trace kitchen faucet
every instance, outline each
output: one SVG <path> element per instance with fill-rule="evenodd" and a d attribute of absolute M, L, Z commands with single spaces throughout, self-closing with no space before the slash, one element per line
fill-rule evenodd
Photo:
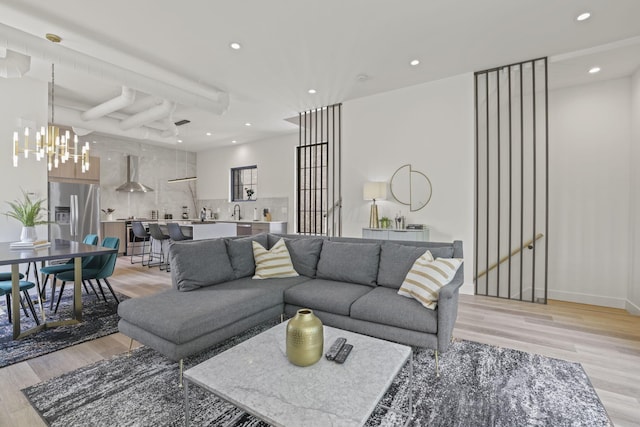
<path fill-rule="evenodd" d="M 233 209 L 233 213 L 232 217 L 237 220 L 239 220 L 241 219 L 240 210 L 241 210 L 239 205 L 237 204 L 235 204 Z M 237 210 L 237 215 L 236 212 L 236 208 Z"/>

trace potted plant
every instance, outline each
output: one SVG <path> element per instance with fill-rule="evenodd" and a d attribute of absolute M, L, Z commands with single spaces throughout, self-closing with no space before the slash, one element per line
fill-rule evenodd
<path fill-rule="evenodd" d="M 23 224 L 20 238 L 22 242 L 33 242 L 37 241 L 36 225 L 46 224 L 49 222 L 42 216 L 47 210 L 45 207 L 46 199 L 42 199 L 32 200 L 27 192 L 22 190 L 23 196 L 23 200 L 16 200 L 12 202 L 5 202 L 12 208 L 4 214 L 19 221 Z"/>
<path fill-rule="evenodd" d="M 113 214 L 115 211 L 116 210 L 112 208 L 109 208 L 105 209 L 101 209 L 103 213 L 107 214 L 106 215 L 107 221 L 112 221 L 113 219 Z"/>
<path fill-rule="evenodd" d="M 252 188 L 245 188 L 245 191 L 247 195 L 247 199 L 250 200 L 255 192 Z"/>

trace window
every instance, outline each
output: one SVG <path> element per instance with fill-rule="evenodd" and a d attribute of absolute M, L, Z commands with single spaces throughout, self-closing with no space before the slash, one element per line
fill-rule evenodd
<path fill-rule="evenodd" d="M 257 198 L 257 165 L 245 166 L 231 169 L 231 201 L 255 201 Z"/>

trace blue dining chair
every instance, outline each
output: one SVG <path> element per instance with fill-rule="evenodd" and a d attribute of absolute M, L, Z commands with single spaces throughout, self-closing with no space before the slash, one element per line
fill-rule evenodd
<path fill-rule="evenodd" d="M 117 257 L 117 253 L 113 253 L 94 257 L 87 267 L 82 269 L 82 281 L 87 280 L 90 284 L 95 278 L 99 289 L 105 301 L 107 300 L 100 281 L 102 279 L 118 304 L 119 302 L 117 296 L 109 282 L 108 279 L 114 272 Z M 74 271 L 67 271 L 56 274 L 56 278 L 62 281 L 62 283 L 54 312 L 57 312 L 63 290 L 66 282 L 72 282 L 75 280 Z M 102 242 L 101 246 L 112 249 L 117 249 L 119 246 L 119 238 L 113 237 L 106 237 Z"/>
<path fill-rule="evenodd" d="M 69 271 L 74 271 L 74 259 L 72 258 L 63 264 L 51 265 L 40 268 L 41 273 L 46 275 L 44 282 L 42 286 L 41 295 L 44 298 L 45 289 L 50 276 L 54 275 L 51 286 L 51 295 L 50 308 L 52 310 L 56 287 L 56 274 Z M 98 242 L 98 236 L 94 234 L 89 234 L 84 237 L 83 243 L 91 245 L 96 245 Z M 83 257 L 82 262 L 83 269 L 84 268 L 89 265 L 92 261 L 94 257 L 90 256 L 88 257 Z M 96 294 L 97 297 L 96 289 L 93 289 Z M 83 284 L 87 290 L 86 285 Z"/>
<path fill-rule="evenodd" d="M 35 310 L 33 303 L 29 294 L 28 290 L 35 287 L 35 284 L 32 282 L 20 280 L 19 285 L 20 292 L 22 292 L 25 298 L 20 298 L 20 303 L 24 312 L 27 317 L 29 316 L 24 302 L 25 299 L 37 325 L 41 325 Z M 11 295 L 12 289 L 11 273 L 4 273 L 0 273 L 0 296 L 4 295 L 6 299 L 8 319 L 11 324 L 12 318 Z M 21 274 L 19 276 L 21 280 L 25 276 Z"/>

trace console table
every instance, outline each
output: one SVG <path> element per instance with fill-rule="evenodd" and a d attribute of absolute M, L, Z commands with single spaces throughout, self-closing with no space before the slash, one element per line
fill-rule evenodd
<path fill-rule="evenodd" d="M 362 228 L 362 237 L 369 239 L 386 240 L 409 241 L 429 241 L 429 228 L 427 227 L 421 229 L 393 229 L 371 228 Z"/>

